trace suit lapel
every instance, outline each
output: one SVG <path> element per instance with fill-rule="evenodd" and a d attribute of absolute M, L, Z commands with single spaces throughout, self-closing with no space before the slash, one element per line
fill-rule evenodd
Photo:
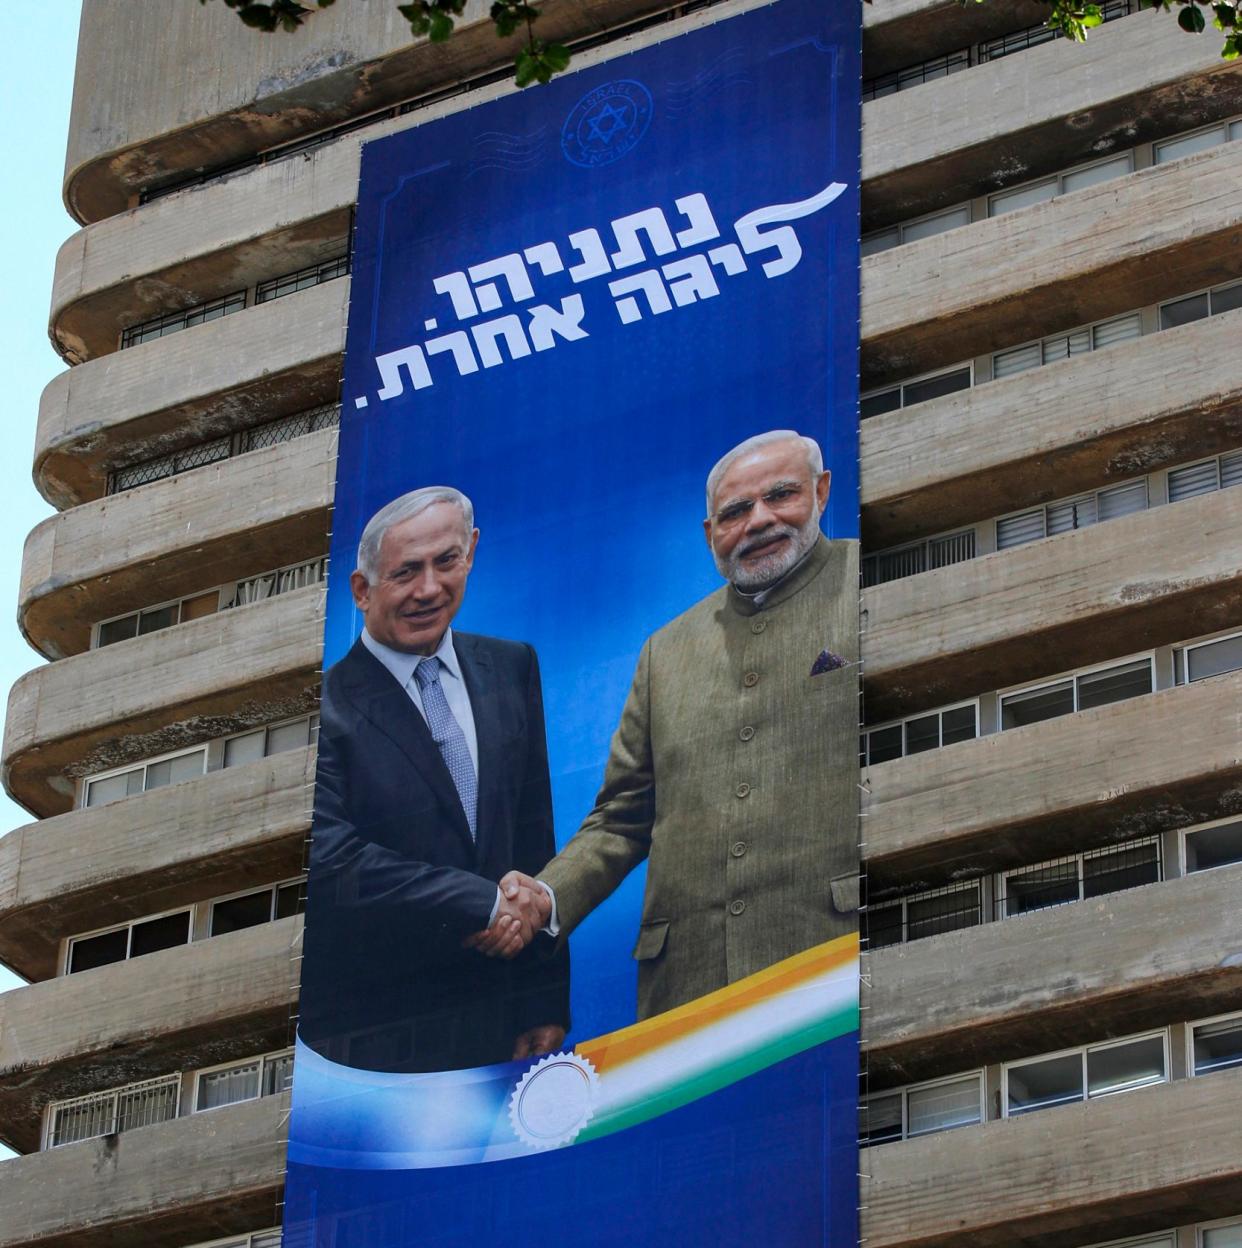
<path fill-rule="evenodd" d="M 503 761 L 501 755 L 501 722 L 499 716 L 499 693 L 490 655 L 474 635 L 454 633 L 454 644 L 470 700 L 475 726 L 478 755 L 478 805 L 476 823 L 478 861 L 484 862 L 491 847 L 491 838 L 497 825 L 499 794 L 499 778 L 502 773 Z"/>
<path fill-rule="evenodd" d="M 447 767 L 425 721 L 406 692 L 387 669 L 357 641 L 344 662 L 349 664 L 347 690 L 350 701 L 375 729 L 392 741 L 407 757 L 418 774 L 428 785 L 447 814 L 454 833 L 460 836 L 474 853 L 474 847 L 460 798 Z"/>

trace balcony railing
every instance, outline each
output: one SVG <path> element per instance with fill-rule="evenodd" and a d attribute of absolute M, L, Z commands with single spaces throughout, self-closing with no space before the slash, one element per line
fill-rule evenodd
<path fill-rule="evenodd" d="M 170 1120 L 177 1116 L 180 1098 L 181 1076 L 173 1074 L 112 1090 L 63 1101 L 54 1106 L 49 1125 L 47 1147 L 53 1147 L 121 1132 Z"/>

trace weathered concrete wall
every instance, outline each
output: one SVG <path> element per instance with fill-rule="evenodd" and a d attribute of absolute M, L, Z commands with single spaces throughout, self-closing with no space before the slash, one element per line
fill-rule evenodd
<path fill-rule="evenodd" d="M 42 1110 L 49 1101 L 74 1097 L 181 1070 L 204 1067 L 280 1048 L 290 1042 L 290 1012 L 298 996 L 302 919 L 294 917 L 0 994 L 0 1118 L 7 1138 L 22 1152 L 37 1148 Z"/>
<path fill-rule="evenodd" d="M 867 1150 L 862 1158 L 863 1235 L 870 1248 L 993 1248 L 1074 1248 L 1128 1235 L 1236 1214 L 1242 1203 L 1242 1070 L 1179 1082 Z"/>
<path fill-rule="evenodd" d="M 887 545 L 1031 506 L 1242 445 L 1242 385 L 1231 362 L 1232 348 L 1242 327 L 1242 310 L 1049 365 L 865 421 L 861 427 L 863 532 L 867 544 Z"/>
<path fill-rule="evenodd" d="M 865 850 L 871 876 L 881 886 L 896 879 L 915 887 L 1030 862 L 1242 812 L 1242 673 L 1231 674 L 893 761 L 867 771 Z"/>
<path fill-rule="evenodd" d="M 89 646 L 91 625 L 97 621 L 325 554 L 335 468 L 336 431 L 324 430 L 92 502 L 48 518 L 30 532 L 24 549 L 18 620 L 29 642 L 52 657 L 82 653 Z"/>
<path fill-rule="evenodd" d="M 72 777 L 96 772 L 314 709 L 322 647 L 323 589 L 313 586 L 35 669 L 15 683 L 9 696 L 3 748 L 4 787 L 14 799 L 41 817 L 64 812 L 72 800 Z"/>
<path fill-rule="evenodd" d="M 346 277 L 86 364 L 55 376 L 41 395 L 34 460 L 34 481 L 47 500 L 62 508 L 104 495 L 108 469 L 127 465 L 337 398 L 350 280 Z"/>
<path fill-rule="evenodd" d="M 56 975 L 60 939 L 295 875 L 301 872 L 314 777 L 315 750 L 287 752 L 95 808 L 77 810 L 16 829 L 0 839 L 0 960 L 31 981 Z"/>
<path fill-rule="evenodd" d="M 1200 635 L 1242 623 L 1242 491 L 1226 490 L 1143 512 L 865 590 L 863 647 L 867 721 L 878 722 L 903 709 L 917 710 Z"/>
<path fill-rule="evenodd" d="M 879 950 L 866 956 L 863 983 L 863 1036 L 872 1088 L 924 1079 L 1224 1012 L 1242 1006 L 1242 913 L 1236 903 L 1242 883 L 1242 867 L 1232 866 Z"/>
<path fill-rule="evenodd" d="M 282 1094 L 100 1139 L 6 1161 L 0 1167 L 0 1245 L 57 1248 L 173 1248 L 270 1226 L 279 1221 L 277 1201 L 283 1182 L 288 1094 Z"/>

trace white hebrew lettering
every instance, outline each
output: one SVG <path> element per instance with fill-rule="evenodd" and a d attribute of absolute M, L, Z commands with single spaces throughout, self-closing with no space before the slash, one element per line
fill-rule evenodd
<path fill-rule="evenodd" d="M 484 368 L 494 367 L 505 362 L 497 342 L 501 336 L 505 339 L 511 358 L 515 360 L 529 355 L 531 350 L 521 322 L 516 315 L 511 314 L 473 327 L 472 332 Z"/>
<path fill-rule="evenodd" d="M 466 375 L 478 371 L 478 366 L 470 340 L 466 332 L 459 330 L 436 339 L 428 340 L 424 345 L 427 355 L 433 355 L 445 352 L 451 352 L 460 375 Z"/>
<path fill-rule="evenodd" d="M 639 237 L 639 231 L 645 231 L 654 255 L 664 255 L 677 249 L 663 212 L 658 208 L 651 208 L 613 221 L 612 228 L 618 244 L 618 250 L 611 257 L 613 265 L 617 270 L 644 262 L 647 257 Z"/>
<path fill-rule="evenodd" d="M 515 302 L 521 302 L 533 297 L 534 293 L 523 259 L 519 254 L 513 253 L 472 267 L 468 270 L 469 276 L 477 284 L 476 295 L 481 311 L 494 311 L 500 308 L 502 300 L 495 284 L 487 280 L 502 277 L 507 281 L 511 298 Z"/>
<path fill-rule="evenodd" d="M 767 277 L 773 278 L 790 271 L 798 264 L 802 255 L 801 245 L 794 230 L 787 225 L 764 233 L 760 227 L 796 220 L 815 213 L 837 198 L 846 189 L 845 184 L 833 182 L 810 199 L 789 204 L 774 205 L 751 212 L 738 220 L 734 227 L 743 250 L 748 254 L 773 248 L 780 252 L 779 258 L 765 262 L 762 267 Z"/>
<path fill-rule="evenodd" d="M 536 351 L 542 351 L 555 346 L 554 336 L 558 336 L 567 341 L 579 340 L 589 335 L 580 325 L 584 316 L 584 303 L 581 295 L 575 294 L 562 299 L 560 312 L 549 305 L 537 305 L 529 309 L 530 319 L 528 328 L 531 343 Z"/>
<path fill-rule="evenodd" d="M 406 367 L 415 390 L 431 386 L 433 382 L 422 349 L 414 345 L 403 349 L 376 357 L 375 362 L 378 368 L 383 386 L 377 395 L 382 401 L 402 395 L 404 389 L 400 368 Z"/>
<path fill-rule="evenodd" d="M 582 255 L 582 263 L 569 268 L 569 276 L 576 284 L 610 272 L 610 266 L 598 231 L 590 229 L 572 234 L 568 238 L 570 245 Z"/>
<path fill-rule="evenodd" d="M 526 248 L 523 254 L 528 263 L 538 266 L 544 275 L 548 276 L 561 272 L 564 267 L 563 262 L 556 244 L 552 242 L 548 242 Z"/>
<path fill-rule="evenodd" d="M 746 261 L 736 243 L 729 243 L 709 250 L 708 257 L 712 264 L 722 267 L 727 275 L 732 276 L 747 270 Z"/>
<path fill-rule="evenodd" d="M 659 314 L 669 311 L 672 305 L 659 273 L 653 270 L 648 270 L 631 277 L 620 279 L 609 284 L 610 293 L 615 297 L 628 296 L 630 292 L 643 291 L 653 314 Z M 622 323 L 628 324 L 642 319 L 643 315 L 637 300 L 631 297 L 619 298 L 616 304 Z"/>
<path fill-rule="evenodd" d="M 662 267 L 662 272 L 669 281 L 669 289 L 677 306 L 682 307 L 699 300 L 707 299 L 718 295 L 720 291 L 707 258 L 701 254 L 674 261 Z"/>
<path fill-rule="evenodd" d="M 685 249 L 719 238 L 719 230 L 715 222 L 706 198 L 702 193 L 695 193 L 675 200 L 675 205 L 690 223 L 688 228 L 678 232 L 676 238 L 678 246 Z"/>
<path fill-rule="evenodd" d="M 433 287 L 437 293 L 450 295 L 457 318 L 463 320 L 468 319 L 478 314 L 479 310 L 475 303 L 472 291 L 465 273 L 459 271 L 433 279 Z"/>

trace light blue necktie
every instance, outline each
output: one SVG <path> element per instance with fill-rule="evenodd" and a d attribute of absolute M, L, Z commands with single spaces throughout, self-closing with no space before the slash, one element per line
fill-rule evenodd
<path fill-rule="evenodd" d="M 422 697 L 422 705 L 431 734 L 438 747 L 458 793 L 467 821 L 472 840 L 476 839 L 477 799 L 477 777 L 463 730 L 450 709 L 440 681 L 440 660 L 434 656 L 420 661 L 414 672 Z"/>

